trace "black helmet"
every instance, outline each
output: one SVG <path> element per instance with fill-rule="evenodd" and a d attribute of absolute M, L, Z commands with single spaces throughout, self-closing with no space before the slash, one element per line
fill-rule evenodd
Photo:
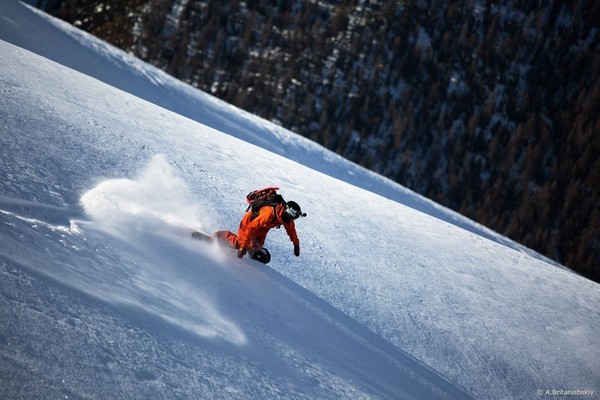
<path fill-rule="evenodd" d="M 294 220 L 302 216 L 304 216 L 307 214 L 303 214 L 300 207 L 297 203 L 293 201 L 290 201 L 285 204 L 283 212 L 283 220 L 287 222 L 293 220 Z"/>

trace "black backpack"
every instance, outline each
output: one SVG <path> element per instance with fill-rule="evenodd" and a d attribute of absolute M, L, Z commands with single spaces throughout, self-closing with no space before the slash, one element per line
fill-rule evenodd
<path fill-rule="evenodd" d="M 250 192 L 246 197 L 246 200 L 249 204 L 245 212 L 252 211 L 252 216 L 251 220 L 255 219 L 258 215 L 261 208 L 265 206 L 270 206 L 275 207 L 280 204 L 285 204 L 285 201 L 281 195 L 276 192 L 280 187 L 268 187 L 261 189 Z"/>

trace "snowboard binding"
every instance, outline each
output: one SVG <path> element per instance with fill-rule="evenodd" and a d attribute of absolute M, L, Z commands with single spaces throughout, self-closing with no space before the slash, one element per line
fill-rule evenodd
<path fill-rule="evenodd" d="M 271 258 L 270 253 L 267 249 L 263 247 L 259 250 L 249 250 L 248 253 L 251 259 L 253 259 L 265 264 L 269 263 Z"/>

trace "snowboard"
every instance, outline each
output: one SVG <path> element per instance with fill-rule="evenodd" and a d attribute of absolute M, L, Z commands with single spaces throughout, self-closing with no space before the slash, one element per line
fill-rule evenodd
<path fill-rule="evenodd" d="M 268 249 L 264 248 L 264 247 L 257 251 L 248 250 L 248 254 L 251 259 L 258 261 L 264 264 L 269 263 L 271 257 Z M 191 233 L 191 237 L 195 239 L 211 243 L 215 241 L 212 236 L 199 231 L 195 231 Z M 236 250 L 233 247 L 225 246 L 232 250 Z"/>

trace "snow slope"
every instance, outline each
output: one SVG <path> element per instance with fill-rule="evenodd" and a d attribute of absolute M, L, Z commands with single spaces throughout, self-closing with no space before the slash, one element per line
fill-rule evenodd
<path fill-rule="evenodd" d="M 1 147 L 0 182 L 0 392 L 3 398 L 370 398 L 533 398 L 539 390 L 589 390 L 596 399 L 600 388 L 600 351 L 595 340 L 600 329 L 600 286 L 540 257 L 334 155 L 300 137 L 209 97 L 78 31 L 13 1 L 0 2 L 0 133 Z M 285 233 L 274 230 L 266 242 L 274 258 L 267 267 L 188 238 L 192 226 L 208 231 L 236 227 L 244 209 L 243 198 L 249 190 L 272 184 L 280 185 L 286 198 L 296 200 L 309 215 L 297 223 L 303 253 L 294 257 Z M 168 106 L 158 101 L 190 100 Z M 92 78 L 94 68 L 106 76 Z M 63 59 L 70 54 L 77 63 Z"/>
<path fill-rule="evenodd" d="M 0 2 L 0 13 L 3 17 L 0 26 L 0 38 L 97 79 L 169 110 L 303 164 L 337 178 L 434 216 L 480 235 L 540 258 L 542 256 L 492 231 L 401 186 L 382 176 L 375 174 L 304 138 L 273 124 L 223 102 L 178 80 L 122 51 L 34 8 L 30 8 L 17 1 Z"/>

